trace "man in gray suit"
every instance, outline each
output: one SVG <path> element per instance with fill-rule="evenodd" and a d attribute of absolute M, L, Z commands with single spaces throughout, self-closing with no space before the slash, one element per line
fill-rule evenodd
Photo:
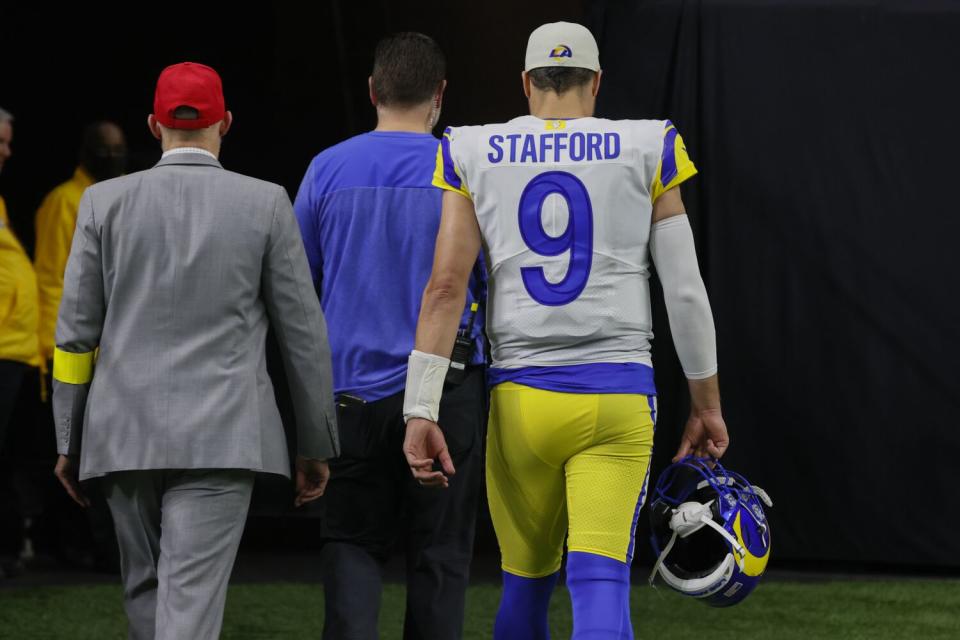
<path fill-rule="evenodd" d="M 58 319 L 54 365 L 54 401 L 59 457 L 56 473 L 74 500 L 86 504 L 79 480 L 100 476 L 115 521 L 122 559 L 125 604 L 131 638 L 207 639 L 219 636 L 227 585 L 248 510 L 255 471 L 290 475 L 283 429 L 265 364 L 265 335 L 269 323 L 276 333 L 287 371 L 297 422 L 296 501 L 298 505 L 321 496 L 330 474 L 325 460 L 339 453 L 325 321 L 313 288 L 304 249 L 288 196 L 282 187 L 223 170 L 217 159 L 221 138 L 231 126 L 218 73 L 204 65 L 185 63 L 165 68 L 158 81 L 150 131 L 162 142 L 163 158 L 151 169 L 88 187 L 81 200 Z"/>

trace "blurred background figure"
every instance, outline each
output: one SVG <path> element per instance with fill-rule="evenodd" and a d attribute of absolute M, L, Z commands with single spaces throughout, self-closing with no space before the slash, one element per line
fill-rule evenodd
<path fill-rule="evenodd" d="M 38 314 L 36 280 L 30 260 L 11 228 L 5 202 L 0 195 L 0 452 L 2 452 L 8 425 L 16 403 L 23 380 L 32 369 L 40 365 L 37 340 Z M 0 578 L 18 570 L 17 548 L 19 539 L 18 528 L 11 518 L 3 517 L 0 521 Z M 13 115 L 0 107 L 0 173 L 11 154 Z M 0 470 L 0 505 L 8 504 L 14 500 L 9 489 L 8 465 L 1 465 Z M 3 512 L 10 511 L 0 506 Z"/>
<path fill-rule="evenodd" d="M 19 521 L 12 529 L 20 531 L 20 558 L 29 564 L 37 553 L 49 553 L 60 566 L 90 568 L 112 573 L 119 572 L 119 559 L 109 511 L 95 482 L 88 491 L 93 506 L 85 513 L 65 497 L 49 470 L 55 462 L 54 427 L 48 390 L 52 388 L 51 376 L 56 319 L 62 293 L 64 273 L 73 237 L 80 200 L 86 188 L 98 182 L 123 175 L 127 160 L 126 136 L 117 124 L 105 120 L 89 123 L 83 130 L 77 164 L 72 177 L 52 189 L 44 198 L 36 213 L 34 263 L 38 309 L 39 364 L 43 367 L 42 401 L 34 421 L 16 431 L 11 446 L 17 500 L 15 512 L 7 519 Z"/>
<path fill-rule="evenodd" d="M 97 182 L 121 176 L 125 172 L 127 157 L 126 139 L 120 127 L 112 122 L 100 121 L 88 125 L 84 130 L 78 165 L 70 179 L 57 186 L 45 197 L 36 214 L 36 242 L 34 262 L 39 290 L 40 316 L 40 353 L 47 364 L 52 361 L 54 349 L 54 333 L 63 285 L 64 272 L 72 241 L 81 196 L 87 187 Z"/>

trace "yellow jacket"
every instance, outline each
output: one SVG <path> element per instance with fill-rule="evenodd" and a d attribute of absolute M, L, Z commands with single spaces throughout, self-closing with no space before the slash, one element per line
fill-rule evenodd
<path fill-rule="evenodd" d="M 11 229 L 4 200 L 0 196 L 0 359 L 18 361 L 34 366 L 40 366 L 37 335 L 38 317 L 37 284 L 33 268 L 23 248 Z"/>
<path fill-rule="evenodd" d="M 39 341 L 41 354 L 46 362 L 53 358 L 55 329 L 60 301 L 62 294 L 64 273 L 72 242 L 80 200 L 85 189 L 95 181 L 82 167 L 77 167 L 72 178 L 54 188 L 45 198 L 36 214 L 36 234 L 35 265 L 40 307 Z"/>

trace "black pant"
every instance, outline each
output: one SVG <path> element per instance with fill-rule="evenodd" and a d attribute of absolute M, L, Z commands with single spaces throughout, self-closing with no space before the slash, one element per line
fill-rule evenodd
<path fill-rule="evenodd" d="M 24 377 L 30 367 L 24 363 L 7 360 L 0 360 L 0 451 L 2 451 L 8 423 L 13 413 Z"/>
<path fill-rule="evenodd" d="M 365 640 L 379 638 L 378 622 L 382 585 L 382 567 L 398 541 L 405 545 L 407 573 L 407 599 L 404 630 L 404 640 L 453 640 L 462 636 L 464 607 L 481 481 L 483 437 L 487 415 L 487 395 L 482 368 L 471 369 L 463 383 L 445 390 L 438 418 L 457 471 L 447 489 L 422 487 L 414 481 L 401 451 L 405 428 L 402 417 L 403 393 L 363 405 L 337 402 L 342 454 L 331 463 L 331 479 L 322 502 L 322 561 L 326 609 L 323 640 Z"/>
<path fill-rule="evenodd" d="M 13 485 L 13 475 L 10 469 L 10 455 L 2 456 L 8 427 L 15 410 L 24 378 L 30 367 L 23 363 L 7 360 L 0 360 L 0 559 L 17 556 L 22 535 L 22 528 L 20 520 L 17 516 L 17 500 Z M 4 569 L 0 569 L 1 577 Z"/>
<path fill-rule="evenodd" d="M 83 488 L 92 503 L 91 509 L 83 509 L 73 503 L 52 473 L 58 458 L 51 399 L 44 403 L 40 402 L 40 380 L 38 376 L 26 375 L 20 391 L 20 402 L 15 413 L 16 423 L 9 426 L 5 453 L 0 468 L 8 477 L 10 499 L 6 501 L 8 512 L 0 522 L 7 525 L 4 547 L 10 548 L 13 537 L 18 550 L 24 537 L 29 538 L 38 554 L 52 554 L 59 563 L 68 566 L 93 567 L 104 571 L 119 572 L 119 555 L 112 520 L 97 479 L 85 482 Z M 48 362 L 46 388 L 52 391 L 52 362 Z M 28 520 L 30 524 L 28 531 L 22 528 Z M 2 376 L 4 363 L 0 363 L 0 376 Z"/>

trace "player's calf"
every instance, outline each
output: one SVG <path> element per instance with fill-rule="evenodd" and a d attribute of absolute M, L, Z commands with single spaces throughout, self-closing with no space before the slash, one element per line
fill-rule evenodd
<path fill-rule="evenodd" d="M 573 631 L 572 640 L 633 640 L 629 606 L 630 568 L 626 563 L 604 556 L 583 552 L 571 551 L 568 555 L 566 571 L 566 583 L 570 594 L 573 611 Z"/>
<path fill-rule="evenodd" d="M 526 578 L 503 571 L 503 593 L 494 628 L 494 640 L 549 640 L 548 611 L 550 598 L 557 581 L 558 572 L 539 578 Z"/>

